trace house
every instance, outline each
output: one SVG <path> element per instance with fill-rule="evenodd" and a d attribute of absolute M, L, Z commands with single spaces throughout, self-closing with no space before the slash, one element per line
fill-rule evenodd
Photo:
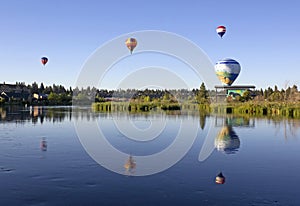
<path fill-rule="evenodd" d="M 0 94 L 1 98 L 5 99 L 5 101 L 27 101 L 30 97 L 30 91 L 26 86 L 25 84 L 15 84 L 17 85 L 11 84 L 7 84 L 3 83 L 5 84 L 0 84 Z"/>
<path fill-rule="evenodd" d="M 47 100 L 48 99 L 48 95 L 44 94 L 33 93 L 32 97 L 34 98 L 32 99 L 39 100 Z"/>
<path fill-rule="evenodd" d="M 256 96 L 255 95 L 253 91 L 255 88 L 255 86 L 253 85 L 238 85 L 234 86 L 215 86 L 215 101 L 218 102 L 218 100 L 224 101 L 223 100 L 229 97 L 233 99 L 236 99 L 236 97 L 242 97 L 247 90 L 252 98 L 253 97 Z"/>

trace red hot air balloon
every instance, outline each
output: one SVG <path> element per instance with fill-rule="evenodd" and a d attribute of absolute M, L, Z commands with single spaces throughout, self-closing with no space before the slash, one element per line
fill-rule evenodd
<path fill-rule="evenodd" d="M 126 39 L 125 43 L 128 49 L 130 50 L 130 51 L 132 55 L 132 52 L 137 45 L 137 42 L 135 38 L 129 38 L 127 39 Z"/>
<path fill-rule="evenodd" d="M 41 63 L 45 66 L 47 64 L 48 60 L 48 58 L 46 57 L 42 57 L 41 59 Z"/>
<path fill-rule="evenodd" d="M 221 38 L 222 38 L 226 31 L 226 27 L 224 26 L 218 26 L 216 29 L 216 31 Z"/>

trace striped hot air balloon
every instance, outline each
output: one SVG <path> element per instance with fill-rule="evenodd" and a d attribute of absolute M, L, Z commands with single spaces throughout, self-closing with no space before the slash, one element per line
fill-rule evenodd
<path fill-rule="evenodd" d="M 135 38 L 130 38 L 126 39 L 125 43 L 128 49 L 129 49 L 131 53 L 131 55 L 134 49 L 137 45 L 137 42 Z"/>
<path fill-rule="evenodd" d="M 226 31 L 226 27 L 224 26 L 218 26 L 216 29 L 216 31 L 221 38 L 222 38 Z"/>
<path fill-rule="evenodd" d="M 225 85 L 230 86 L 235 80 L 238 76 L 240 72 L 241 68 L 239 63 L 235 60 L 229 58 L 225 58 L 225 59 L 218 61 L 215 66 L 215 70 L 216 74 L 221 82 Z"/>

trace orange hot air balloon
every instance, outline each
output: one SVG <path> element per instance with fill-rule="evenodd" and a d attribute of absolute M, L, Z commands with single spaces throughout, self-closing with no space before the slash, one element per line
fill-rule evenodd
<path fill-rule="evenodd" d="M 48 60 L 48 58 L 46 57 L 42 57 L 41 59 L 41 63 L 45 66 L 47 64 Z"/>
<path fill-rule="evenodd" d="M 128 38 L 125 42 L 126 45 L 129 50 L 130 50 L 131 53 L 131 55 L 134 49 L 137 45 L 137 40 L 134 38 Z"/>

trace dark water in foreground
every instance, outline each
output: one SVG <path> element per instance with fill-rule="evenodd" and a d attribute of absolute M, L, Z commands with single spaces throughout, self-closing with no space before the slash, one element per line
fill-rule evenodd
<path fill-rule="evenodd" d="M 299 187 L 300 181 L 300 120 L 284 120 L 250 119 L 238 117 L 199 117 L 199 114 L 180 115 L 154 114 L 94 114 L 87 111 L 68 108 L 36 108 L 0 110 L 0 205 L 232 205 L 300 205 Z M 95 141 L 90 146 L 82 138 L 98 139 L 100 135 L 89 128 L 93 124 L 100 128 L 108 143 L 121 152 L 111 153 Z M 136 137 L 129 137 L 124 128 L 136 128 L 138 135 L 144 134 L 139 141 Z M 221 170 L 226 178 L 225 184 L 215 184 L 215 177 Z M 178 133 L 182 133 L 183 139 L 176 148 L 175 144 Z M 153 133 L 147 129 L 154 125 L 162 126 Z M 179 158 L 177 163 L 163 170 L 174 158 Z M 80 126 L 87 129 L 78 137 L 76 130 L 80 132 Z M 133 163 L 128 165 L 129 154 L 132 155 Z M 80 142 L 91 148 L 88 153 Z M 105 168 L 95 161 L 106 163 Z M 87 153 L 95 154 L 94 159 Z M 185 142 L 190 142 L 190 146 L 185 146 Z M 168 148 L 166 155 L 160 156 Z M 177 157 L 181 153 L 183 158 Z"/>

